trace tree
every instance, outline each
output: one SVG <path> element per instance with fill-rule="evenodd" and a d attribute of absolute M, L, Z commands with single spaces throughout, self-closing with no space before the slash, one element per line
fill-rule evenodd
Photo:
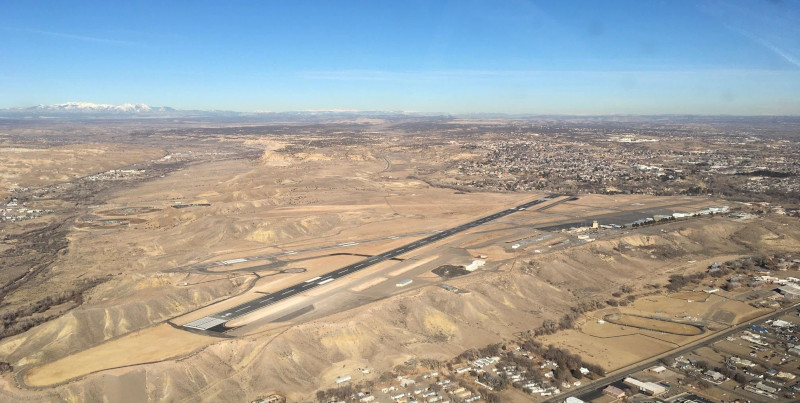
<path fill-rule="evenodd" d="M 601 376 L 605 376 L 605 370 L 601 367 L 600 366 L 595 364 L 583 363 L 583 366 L 587 368 L 591 373 L 597 374 Z"/>
<path fill-rule="evenodd" d="M 563 316 L 559 322 L 559 328 L 562 329 L 570 329 L 574 328 L 575 319 L 574 315 L 568 314 L 567 314 Z"/>
<path fill-rule="evenodd" d="M 522 347 L 527 351 L 537 353 L 542 349 L 542 344 L 532 339 L 528 339 L 523 342 Z"/>
<path fill-rule="evenodd" d="M 543 321 L 543 322 L 540 328 L 536 329 L 535 334 L 538 335 L 543 335 L 555 333 L 558 329 L 558 323 L 551 319 L 547 319 Z"/>
<path fill-rule="evenodd" d="M 387 372 L 383 372 L 379 378 L 380 382 L 387 383 L 396 378 L 396 376 L 393 372 L 385 371 Z"/>
<path fill-rule="evenodd" d="M 430 358 L 425 358 L 420 361 L 420 362 L 423 366 L 427 368 L 432 370 L 436 370 L 440 369 L 442 363 L 438 360 Z"/>
<path fill-rule="evenodd" d="M 482 354 L 480 355 L 489 356 L 499 356 L 501 351 L 499 342 L 495 344 L 491 344 L 486 346 L 480 350 L 478 351 Z"/>
<path fill-rule="evenodd" d="M 688 283 L 688 279 L 686 279 L 683 275 L 677 274 L 672 274 L 669 279 L 669 283 L 666 287 L 668 290 L 673 292 L 678 290 L 684 287 Z"/>
<path fill-rule="evenodd" d="M 747 381 L 747 377 L 743 374 L 739 372 L 738 372 L 733 376 L 733 380 L 738 383 L 742 385 L 746 384 L 748 380 Z"/>

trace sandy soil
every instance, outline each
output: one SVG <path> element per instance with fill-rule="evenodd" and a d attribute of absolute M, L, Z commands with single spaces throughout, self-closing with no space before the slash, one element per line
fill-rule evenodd
<path fill-rule="evenodd" d="M 377 277 L 373 279 L 362 283 L 357 285 L 354 287 L 350 288 L 351 291 L 358 292 L 363 291 L 371 287 L 381 283 L 387 280 L 389 278 L 385 277 Z"/>
<path fill-rule="evenodd" d="M 270 389 L 286 395 L 292 400 L 313 399 L 315 389 L 332 387 L 333 379 L 367 365 L 373 369 L 373 378 L 410 358 L 449 359 L 465 350 L 515 338 L 521 332 L 537 328 L 546 319 L 557 319 L 586 297 L 606 299 L 624 283 L 641 292 L 649 284 L 664 284 L 670 274 L 703 270 L 706 259 L 800 248 L 800 226 L 785 225 L 785 217 L 746 222 L 719 217 L 609 233 L 592 243 L 533 254 L 534 246 L 508 254 L 506 241 L 526 236 L 535 224 L 569 216 L 589 217 L 612 206 L 635 208 L 631 203 L 672 204 L 677 198 L 626 196 L 581 196 L 580 205 L 555 207 L 538 216 L 529 210 L 527 220 L 513 220 L 479 230 L 499 229 L 496 241 L 475 229 L 450 243 L 418 249 L 403 257 L 419 259 L 438 255 L 437 263 L 464 264 L 476 254 L 490 254 L 486 269 L 446 282 L 470 293 L 460 295 L 437 287 L 432 274 L 419 274 L 415 279 L 430 275 L 430 286 L 408 290 L 310 321 L 301 320 L 278 329 L 264 329 L 236 339 L 215 340 L 152 324 L 176 317 L 191 319 L 186 313 L 219 302 L 217 306 L 193 313 L 201 316 L 268 290 L 314 276 L 313 271 L 266 279 L 242 296 L 254 277 L 170 271 L 191 264 L 286 250 L 447 228 L 540 196 L 536 194 L 468 193 L 432 188 L 407 176 L 416 160 L 423 165 L 430 154 L 388 150 L 395 168 L 388 173 L 385 161 L 363 147 L 331 147 L 289 156 L 278 151 L 282 145 L 256 142 L 270 151 L 260 160 L 228 160 L 197 164 L 133 188 L 120 189 L 98 212 L 133 206 L 150 206 L 161 210 L 140 214 L 147 222 L 114 229 L 70 232 L 70 247 L 58 259 L 41 289 L 26 292 L 55 293 L 59 285 L 93 276 L 109 276 L 108 281 L 92 289 L 81 307 L 17 336 L 0 340 L 0 356 L 40 385 L 98 370 L 150 360 L 165 361 L 136 367 L 145 371 L 148 400 L 244 401 Z M 656 332 L 629 334 L 610 329 L 605 336 L 614 337 L 614 343 L 598 343 L 599 330 L 571 330 L 542 338 L 542 342 L 564 346 L 609 369 L 673 347 L 677 338 L 657 337 Z M 72 382 L 42 391 L 18 389 L 2 378 L 0 392 L 8 400 L 100 400 L 104 373 L 93 373 Z M 747 309 L 714 296 L 703 302 L 656 296 L 642 298 L 624 312 L 705 317 L 719 307 L 747 316 Z M 290 266 L 320 270 L 352 261 L 339 256 L 332 260 L 288 262 Z M 345 251 L 371 252 L 391 244 L 363 245 Z M 179 209 L 169 207 L 176 201 L 212 205 Z M 375 270 L 403 270 L 403 265 L 391 261 Z M 350 294 L 356 283 L 343 281 L 335 286 Z M 693 207 L 710 203 L 702 198 L 687 200 Z M 352 278 L 369 280 L 369 273 L 359 273 Z M 531 227 L 512 230 L 514 225 Z"/>
<path fill-rule="evenodd" d="M 393 270 L 388 274 L 391 276 L 398 276 L 420 266 L 428 263 L 438 258 L 438 254 L 433 256 L 430 256 L 423 259 L 417 261 L 413 261 L 409 264 L 403 264 L 400 268 Z"/>
<path fill-rule="evenodd" d="M 42 149 L 32 148 L 0 148 L 0 165 L 3 169 L 0 173 L 0 198 L 5 198 L 10 188 L 46 185 L 70 180 L 79 177 L 116 168 L 120 168 L 140 161 L 159 158 L 165 154 L 164 150 L 148 147 L 98 143 L 94 144 L 66 145 Z"/>
<path fill-rule="evenodd" d="M 768 312 L 768 309 L 756 309 L 751 306 L 750 305 L 740 301 L 729 300 L 719 304 L 716 308 L 717 310 L 722 311 L 730 312 L 734 314 L 734 318 L 731 322 L 733 325 L 741 323 L 762 315 Z"/>
<path fill-rule="evenodd" d="M 607 370 L 612 370 L 638 361 L 644 358 L 656 355 L 675 347 L 673 344 L 639 334 L 617 336 L 612 343 L 599 343 L 598 338 L 590 336 L 575 330 L 568 330 L 555 335 L 541 338 L 542 344 L 565 348 L 586 358 L 587 361 L 600 365 Z"/>
<path fill-rule="evenodd" d="M 56 384 L 97 371 L 110 368 L 129 366 L 150 362 L 160 361 L 182 356 L 212 343 L 219 339 L 198 335 L 177 329 L 165 324 L 139 331 L 122 337 L 112 342 L 106 343 L 63 358 L 32 369 L 25 374 L 24 379 L 28 385 L 38 387 Z"/>
<path fill-rule="evenodd" d="M 653 246 L 689 234 L 696 239 L 706 238 L 710 234 L 727 233 L 730 241 L 714 242 L 719 254 L 726 255 L 746 241 L 763 248 L 770 248 L 769 240 L 740 238 L 742 223 L 734 221 L 715 221 L 714 225 L 679 223 L 667 233 L 656 232 L 635 236 L 621 234 L 621 238 L 548 254 L 525 256 L 538 264 L 536 273 L 525 274 L 518 270 L 506 273 L 485 272 L 454 279 L 448 283 L 471 292 L 467 294 L 456 294 L 436 288 L 426 288 L 397 296 L 323 319 L 293 326 L 278 333 L 268 332 L 238 340 L 222 340 L 185 360 L 146 366 L 149 378 L 168 376 L 173 386 L 169 389 L 157 388 L 148 397 L 153 400 L 188 394 L 208 400 L 218 397 L 245 398 L 265 387 L 283 392 L 295 399 L 309 398 L 315 388 L 329 387 L 337 376 L 353 373 L 366 362 L 375 371 L 393 366 L 413 356 L 443 359 L 458 354 L 466 348 L 513 337 L 516 332 L 537 327 L 545 317 L 559 317 L 569 305 L 586 295 L 574 287 L 580 283 L 583 290 L 614 290 L 638 277 L 648 283 L 665 281 L 669 274 L 649 258 Z M 545 337 L 539 341 L 568 348 L 609 369 L 673 348 L 680 340 L 667 338 L 654 332 L 632 333 L 608 323 L 601 324 L 586 322 L 586 331 L 572 330 Z M 658 310 L 664 313 L 704 315 L 721 297 L 711 295 L 705 303 L 663 296 L 643 297 L 631 309 L 637 312 Z M 703 246 L 684 241 L 686 251 L 662 262 L 682 272 L 688 269 L 674 263 L 689 261 Z M 558 278 L 573 278 L 569 292 Z M 195 375 L 200 368 L 208 374 L 199 381 Z M 81 384 L 91 385 L 96 376 L 89 375 Z M 639 247 L 645 249 L 646 257 L 637 257 Z M 788 229 L 784 227 L 765 222 L 769 228 Z M 612 250 L 623 243 L 629 245 L 619 251 Z M 7 351 L 14 351 L 15 347 L 3 344 Z M 219 356 L 227 363 L 220 366 Z M 590 276 L 585 270 L 592 266 Z"/>
<path fill-rule="evenodd" d="M 706 302 L 711 295 L 712 294 L 701 292 L 684 291 L 682 292 L 678 292 L 669 294 L 669 298 L 681 299 L 689 301 Z"/>
<path fill-rule="evenodd" d="M 703 333 L 702 330 L 694 326 L 678 323 L 630 315 L 620 315 L 619 318 L 606 316 L 605 320 L 614 324 L 638 328 L 642 328 L 655 331 L 686 336 L 695 336 Z"/>

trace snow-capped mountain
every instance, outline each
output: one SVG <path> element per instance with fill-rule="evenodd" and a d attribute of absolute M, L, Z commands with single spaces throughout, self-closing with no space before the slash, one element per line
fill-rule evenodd
<path fill-rule="evenodd" d="M 197 118 L 220 119 L 232 121 L 260 121 L 264 122 L 279 121 L 307 121 L 311 122 L 341 119 L 349 119 L 357 117 L 383 117 L 381 118 L 416 115 L 395 111 L 318 110 L 308 111 L 267 112 L 241 112 L 218 110 L 184 110 L 167 107 L 154 107 L 144 104 L 127 103 L 118 105 L 92 103 L 88 102 L 68 102 L 58 104 L 0 109 L 0 119 L 47 119 L 51 118 L 66 119 L 152 119 Z"/>
<path fill-rule="evenodd" d="M 40 105 L 26 109 L 30 111 L 34 110 L 39 111 L 66 112 L 80 112 L 89 113 L 100 112 L 123 113 L 144 113 L 170 111 L 174 109 L 165 107 L 154 108 L 142 103 L 137 104 L 127 103 L 119 105 L 103 104 L 98 104 L 86 102 L 67 102 L 67 103 L 48 105 Z"/>

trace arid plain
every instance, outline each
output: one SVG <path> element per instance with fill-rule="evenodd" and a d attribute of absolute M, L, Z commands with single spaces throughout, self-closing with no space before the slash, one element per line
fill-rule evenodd
<path fill-rule="evenodd" d="M 459 121 L 419 130 L 416 122 L 364 119 L 318 123 L 234 124 L 148 122 L 144 127 L 91 121 L 65 131 L 57 122 L 4 124 L 0 141 L 0 198 L 38 213 L 2 223 L 4 337 L 0 341 L 0 359 L 14 368 L 0 377 L 0 395 L 15 401 L 112 401 L 118 398 L 177 401 L 245 401 L 275 393 L 291 401 L 312 401 L 317 391 L 332 388 L 345 376 L 365 385 L 383 382 L 388 372 L 413 374 L 410 362 L 448 362 L 468 350 L 496 343 L 515 343 L 588 301 L 607 301 L 624 286 L 632 303 L 597 306 L 580 313 L 569 328 L 535 337 L 543 344 L 564 348 L 609 372 L 706 337 L 678 320 L 687 316 L 702 319 L 705 331 L 719 331 L 770 312 L 737 296 L 747 289 L 710 294 L 700 291 L 663 289 L 672 275 L 705 272 L 711 263 L 755 255 L 794 253 L 800 250 L 799 219 L 727 199 L 723 195 L 565 192 L 555 186 L 525 191 L 470 188 L 454 178 L 461 163 L 488 158 L 475 143 L 491 144 L 504 135 L 533 141 L 548 134 L 517 122 Z M 459 233 L 227 322 L 225 332 L 200 331 L 183 325 L 458 225 L 550 195 L 552 200 Z M 687 214 L 721 206 L 741 212 L 742 217 L 715 214 L 632 228 L 630 223 L 646 217 Z M 678 322 L 649 323 L 644 318 L 656 314 L 669 316 Z M 466 268 L 454 276 L 433 271 L 446 266 Z M 503 391 L 504 399 L 524 401 L 521 391 Z"/>

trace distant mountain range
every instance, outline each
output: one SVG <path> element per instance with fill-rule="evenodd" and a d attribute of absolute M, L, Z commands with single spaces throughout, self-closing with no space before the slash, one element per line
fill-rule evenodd
<path fill-rule="evenodd" d="M 381 118 L 421 116 L 441 116 L 441 114 L 420 114 L 395 111 L 320 110 L 277 112 L 262 111 L 254 112 L 243 112 L 216 110 L 183 110 L 165 106 L 155 107 L 140 103 L 136 104 L 128 103 L 117 105 L 82 102 L 68 102 L 59 104 L 0 109 L 0 118 L 12 119 L 53 118 L 72 119 L 87 118 L 91 119 L 104 118 L 221 118 L 237 120 L 252 120 L 269 121 L 282 120 L 313 121 L 360 117 L 372 117 Z"/>
<path fill-rule="evenodd" d="M 66 103 L 47 105 L 40 105 L 28 107 L 0 109 L 0 116 L 5 117 L 27 117 L 31 118 L 40 117 L 79 117 L 126 116 L 162 116 L 196 114 L 199 112 L 206 113 L 205 111 L 183 111 L 173 108 L 164 106 L 160 107 L 153 107 L 145 104 L 137 103 L 127 103 L 118 105 L 104 104 L 100 104 L 85 102 L 68 102 Z"/>
<path fill-rule="evenodd" d="M 168 107 L 151 107 L 145 104 L 134 104 L 128 103 L 119 105 L 99 104 L 84 102 L 68 102 L 68 103 L 49 105 L 39 105 L 27 108 L 19 108 L 18 111 L 41 112 L 64 112 L 87 113 L 99 112 L 118 113 L 141 113 L 164 112 L 172 112 L 176 109 Z"/>
<path fill-rule="evenodd" d="M 443 113 L 428 113 L 397 111 L 321 110 L 308 110 L 277 112 L 266 111 L 244 112 L 217 110 L 185 110 L 164 106 L 156 107 L 143 104 L 128 103 L 117 105 L 82 102 L 68 102 L 59 104 L 14 108 L 0 109 L 0 119 L 167 119 L 212 120 L 220 122 L 325 122 L 363 118 L 373 118 L 397 121 L 448 121 L 454 118 L 481 119 L 532 119 L 542 121 L 607 122 L 666 122 L 731 123 L 754 122 L 778 124 L 789 122 L 795 124 L 800 120 L 800 116 L 736 116 L 714 115 L 577 115 L 479 113 L 474 113 L 455 115 Z"/>

